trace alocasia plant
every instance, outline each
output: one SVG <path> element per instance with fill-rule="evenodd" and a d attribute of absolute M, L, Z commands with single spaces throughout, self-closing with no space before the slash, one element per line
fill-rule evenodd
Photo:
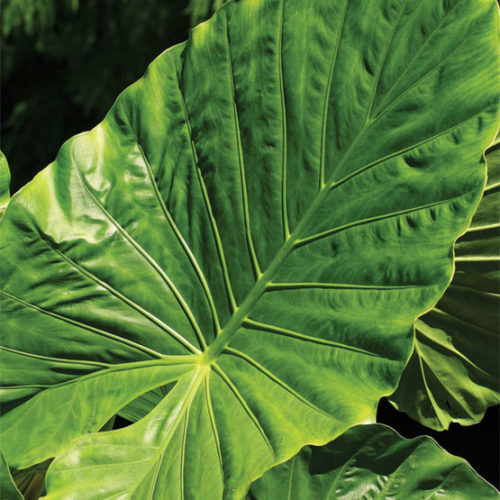
<path fill-rule="evenodd" d="M 11 466 L 23 468 L 57 455 L 47 476 L 48 499 L 149 498 L 242 498 L 252 481 L 276 464 L 290 459 L 304 444 L 324 444 L 372 415 L 380 397 L 393 392 L 412 348 L 414 318 L 434 305 L 451 277 L 453 240 L 466 229 L 481 195 L 485 176 L 482 155 L 497 129 L 499 66 L 495 1 L 317 0 L 245 0 L 227 3 L 212 19 L 193 30 L 189 41 L 165 52 L 150 67 L 145 77 L 122 94 L 100 126 L 65 143 L 54 163 L 11 199 L 1 224 L 2 307 L 3 317 L 1 446 Z M 137 398 L 152 390 L 163 399 L 143 419 L 124 429 L 89 435 Z M 144 399 L 134 410 L 149 408 Z"/>

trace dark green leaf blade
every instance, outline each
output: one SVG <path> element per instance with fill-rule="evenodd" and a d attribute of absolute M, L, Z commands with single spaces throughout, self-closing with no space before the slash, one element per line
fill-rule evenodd
<path fill-rule="evenodd" d="M 452 422 L 469 425 L 479 422 L 488 407 L 500 403 L 500 367 L 498 361 L 498 347 L 500 340 L 500 326 L 498 312 L 500 308 L 500 212 L 500 142 L 498 137 L 485 154 L 488 167 L 488 179 L 481 202 L 466 233 L 458 239 L 455 248 L 456 271 L 449 288 L 436 306 L 415 322 L 415 348 L 396 391 L 390 398 L 395 407 L 405 412 L 422 424 L 437 430 L 447 429 Z"/>
<path fill-rule="evenodd" d="M 465 460 L 451 455 L 441 448 L 432 438 L 424 436 L 409 440 L 403 438 L 390 428 L 379 424 L 353 427 L 333 442 L 323 447 L 306 447 L 290 461 L 273 469 L 252 485 L 250 497 L 254 500 L 286 499 L 291 500 L 323 500 L 369 498 L 374 499 L 417 500 L 436 497 L 451 499 L 480 498 L 486 500 L 498 499 L 499 495 L 495 488 L 478 476 Z"/>
<path fill-rule="evenodd" d="M 205 20 L 223 4 L 226 0 L 189 0 L 185 13 L 190 16 L 190 20 L 191 26 L 194 26 L 200 22 Z"/>
<path fill-rule="evenodd" d="M 9 469 L 8 465 L 2 452 L 0 452 L 0 498 L 7 500 L 24 500 L 23 497 L 17 488 L 11 475 Z"/>
<path fill-rule="evenodd" d="M 73 437 L 99 429 L 110 417 L 142 393 L 175 384 L 153 412 L 122 433 L 85 436 L 54 462 L 49 472 L 49 497 L 66 498 L 70 488 L 79 499 L 98 494 L 89 482 L 79 482 L 74 473 L 86 464 L 99 470 L 127 470 L 105 495 L 136 491 L 160 498 L 155 485 L 177 476 L 175 495 L 191 498 L 200 490 L 209 498 L 241 498 L 251 481 L 275 464 L 290 458 L 306 443 L 323 444 L 372 414 L 380 397 L 393 391 L 410 352 L 414 318 L 434 305 L 452 275 L 452 242 L 467 227 L 485 181 L 481 155 L 495 133 L 498 117 L 498 66 L 495 2 L 436 2 L 317 0 L 307 4 L 284 0 L 228 2 L 212 20 L 195 28 L 189 41 L 164 53 L 151 65 L 146 76 L 121 96 L 102 125 L 65 143 L 54 163 L 11 200 L 1 225 L 2 271 L 6 278 L 1 296 L 5 313 L 3 392 L 6 402 L 1 436 L 9 435 L 8 459 L 19 468 L 61 452 Z M 116 452 L 99 456 L 102 439 Z M 15 443 L 30 438 L 27 455 Z"/>

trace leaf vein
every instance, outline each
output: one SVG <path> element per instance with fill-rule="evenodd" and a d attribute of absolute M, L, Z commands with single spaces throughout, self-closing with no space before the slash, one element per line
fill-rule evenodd
<path fill-rule="evenodd" d="M 207 300 L 209 306 L 216 331 L 220 330 L 219 320 L 213 298 L 205 276 L 200 266 L 191 250 L 187 244 L 183 236 L 166 205 L 160 193 L 159 187 L 152 170 L 151 166 L 141 145 L 137 144 L 140 150 L 150 178 L 157 199 L 164 215 L 187 257 L 199 280 Z M 202 347 L 206 347 L 205 339 L 201 335 L 198 339 Z"/>
<path fill-rule="evenodd" d="M 381 75 L 385 66 L 385 65 L 389 51 L 402 18 L 408 4 L 408 0 L 404 0 L 403 7 L 402 5 L 401 11 L 395 24 L 391 35 L 388 42 L 385 47 L 384 51 L 383 58 L 378 68 L 377 72 L 372 89 L 368 106 L 365 118 L 365 124 L 370 116 L 379 84 Z"/>
<path fill-rule="evenodd" d="M 126 345 L 142 352 L 154 358 L 163 358 L 164 355 L 144 346 L 118 336 L 112 333 L 92 326 L 48 310 L 19 298 L 3 290 L 0 290 L 0 294 L 2 294 L 14 301 L 24 306 L 32 309 L 61 321 L 68 323 L 93 333 L 113 340 Z"/>
<path fill-rule="evenodd" d="M 217 452 L 220 467 L 222 472 L 223 465 L 222 454 L 220 446 L 220 441 L 213 411 L 210 392 L 209 378 L 210 374 L 205 378 L 205 395 L 206 403 L 213 434 Z"/>
<path fill-rule="evenodd" d="M 380 354 L 365 350 L 354 346 L 350 346 L 342 343 L 314 337 L 291 330 L 255 321 L 248 318 L 243 323 L 244 326 L 256 331 L 261 331 L 271 333 L 296 339 L 297 340 L 308 342 L 346 350 L 373 357 L 382 358 Z"/>
<path fill-rule="evenodd" d="M 338 54 L 343 32 L 345 28 L 348 8 L 349 6 L 350 0 L 346 0 L 337 38 L 330 65 L 330 69 L 326 88 L 323 109 L 323 113 L 321 129 L 321 148 L 320 157 L 319 180 L 319 190 L 323 189 L 325 182 L 326 145 L 326 128 L 329 108 L 328 104 L 329 102 Z"/>
<path fill-rule="evenodd" d="M 459 199 L 465 195 L 464 194 L 456 196 L 450 198 L 406 209 L 371 217 L 350 223 L 327 230 L 324 231 L 299 240 L 295 244 L 295 248 L 299 248 L 322 239 L 352 228 L 384 220 L 386 220 L 417 212 L 417 211 L 424 210 L 449 203 Z"/>
<path fill-rule="evenodd" d="M 97 367 L 106 368 L 111 366 L 110 364 L 92 361 L 86 360 L 81 360 L 62 358 L 41 355 L 19 350 L 4 346 L 0 346 L 0 350 L 3 350 L 18 355 L 51 362 L 58 362 L 66 364 L 72 364 L 93 366 Z"/>
<path fill-rule="evenodd" d="M 208 218 L 214 239 L 218 258 L 221 269 L 226 292 L 230 308 L 234 312 L 237 307 L 229 275 L 228 269 L 217 223 L 215 218 L 201 170 L 192 133 L 192 128 L 178 74 L 177 70 L 175 70 L 177 81 L 177 87 L 179 91 L 180 100 L 182 107 L 187 130 L 190 141 L 192 156 L 196 172 Z"/>
<path fill-rule="evenodd" d="M 234 81 L 234 76 L 232 60 L 231 46 L 229 32 L 229 22 L 227 18 L 227 10 L 226 13 L 226 32 L 228 53 L 227 54 L 229 74 L 229 80 L 231 88 L 232 105 L 234 122 L 235 136 L 237 147 L 238 163 L 241 182 L 241 186 L 243 207 L 243 213 L 247 246 L 251 263 L 255 279 L 257 280 L 262 273 L 255 249 L 252 235 L 248 199 L 246 174 L 243 155 L 239 122 L 236 100 L 236 91 Z"/>
<path fill-rule="evenodd" d="M 290 235 L 290 230 L 288 214 L 287 185 L 288 170 L 287 163 L 287 122 L 286 103 L 284 83 L 283 52 L 283 40 L 284 20 L 285 0 L 281 0 L 280 26 L 279 47 L 279 64 L 278 68 L 279 72 L 280 94 L 282 133 L 282 176 L 281 199 L 282 220 L 283 232 L 283 240 L 286 241 Z"/>
<path fill-rule="evenodd" d="M 301 395 L 292 388 L 281 379 L 272 373 L 259 363 L 252 357 L 232 347 L 228 347 L 223 351 L 226 353 L 242 359 L 252 366 L 293 396 L 302 403 L 314 411 L 331 420 L 333 419 L 332 415 L 323 410 Z"/>
<path fill-rule="evenodd" d="M 297 282 L 288 282 L 284 283 L 270 283 L 265 290 L 269 292 L 278 291 L 310 289 L 321 289 L 344 290 L 388 291 L 395 290 L 416 289 L 424 287 L 421 285 L 371 285 L 357 284 L 335 283 Z"/>
<path fill-rule="evenodd" d="M 219 375 L 233 394 L 237 400 L 243 408 L 245 412 L 256 428 L 261 436 L 266 445 L 269 449 L 271 453 L 272 457 L 274 457 L 275 453 L 273 448 L 264 430 L 259 422 L 257 418 L 244 399 L 236 387 L 223 370 L 219 366 L 214 363 L 212 366 L 213 370 Z"/>
<path fill-rule="evenodd" d="M 437 32 L 439 31 L 448 17 L 454 10 L 459 3 L 457 1 L 443 17 L 440 22 L 433 30 L 422 45 L 417 51 L 412 59 L 398 77 L 386 94 L 387 97 L 396 87 L 416 61 Z M 374 112 L 376 113 L 380 107 L 381 108 L 384 103 L 384 98 Z M 440 61 L 444 63 L 444 60 Z"/>
<path fill-rule="evenodd" d="M 158 274 L 172 292 L 180 306 L 197 337 L 202 337 L 201 331 L 189 306 L 176 287 L 170 278 L 152 257 L 148 253 L 113 217 L 91 191 L 80 170 L 75 160 L 76 170 L 83 186 L 91 199 L 109 221 L 117 230 L 124 239 L 129 242 L 132 247 L 143 257 Z"/>
<path fill-rule="evenodd" d="M 143 316 L 168 334 L 172 338 L 179 343 L 191 353 L 198 353 L 197 349 L 172 328 L 154 315 L 126 296 L 117 290 L 108 283 L 102 280 L 83 266 L 72 259 L 54 245 L 47 236 L 39 231 L 40 238 L 56 253 L 65 261 L 78 272 L 105 289 L 113 295 Z"/>

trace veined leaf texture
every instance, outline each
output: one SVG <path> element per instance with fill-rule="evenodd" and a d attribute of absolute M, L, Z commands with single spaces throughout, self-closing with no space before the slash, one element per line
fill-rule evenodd
<path fill-rule="evenodd" d="M 452 282 L 444 295 L 433 309 L 416 321 L 416 335 L 414 351 L 398 385 L 398 389 L 390 398 L 394 405 L 424 425 L 439 430 L 448 428 L 451 422 L 469 425 L 479 422 L 488 407 L 500 403 L 500 368 L 498 360 L 500 293 L 499 199 L 500 187 L 500 143 L 497 138 L 486 152 L 488 175 L 487 183 L 479 206 L 466 233 L 460 237 L 455 246 L 455 272 Z"/>
<path fill-rule="evenodd" d="M 495 135 L 498 119 L 497 5 L 491 0 L 471 1 L 341 0 L 244 0 L 228 2 L 210 21 L 195 27 L 187 43 L 172 47 L 153 62 L 144 77 L 121 95 L 104 121 L 93 130 L 75 137 L 62 146 L 56 161 L 11 199 L 1 224 L 2 307 L 5 314 L 2 359 L 2 448 L 10 465 L 21 468 L 59 454 L 48 471 L 46 499 L 170 498 L 242 498 L 253 480 L 278 463 L 288 460 L 305 444 L 324 444 L 372 414 L 380 397 L 393 392 L 411 350 L 414 318 L 433 307 L 451 279 L 454 240 L 467 228 L 486 181 L 482 153 Z M 159 388 L 164 397 L 146 417 L 123 430 L 94 434 L 109 418 L 143 394 Z"/>
<path fill-rule="evenodd" d="M 292 500 L 339 500 L 368 498 L 373 499 L 396 499 L 420 500 L 428 498 L 462 499 L 477 498 L 492 500 L 498 498 L 498 492 L 476 474 L 465 460 L 448 454 L 431 437 L 423 436 L 411 440 L 403 438 L 390 428 L 379 424 L 354 426 L 326 447 L 306 447 L 290 461 L 271 470 L 253 485 L 249 497 L 253 500 L 287 499 Z"/>

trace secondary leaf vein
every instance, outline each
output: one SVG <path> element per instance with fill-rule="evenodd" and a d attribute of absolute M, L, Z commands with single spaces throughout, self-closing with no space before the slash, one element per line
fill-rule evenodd
<path fill-rule="evenodd" d="M 226 292 L 230 308 L 234 312 L 237 307 L 229 275 L 228 269 L 217 223 L 215 218 L 201 170 L 192 133 L 192 128 L 178 74 L 176 69 L 177 85 L 189 139 L 190 139 L 191 151 L 196 172 L 205 207 L 215 243 L 218 258 L 224 282 Z"/>
<path fill-rule="evenodd" d="M 193 329 L 198 339 L 203 336 L 194 316 L 187 303 L 178 290 L 170 278 L 152 257 L 146 251 L 113 217 L 92 192 L 89 187 L 75 161 L 76 168 L 74 169 L 78 172 L 78 176 L 85 190 L 91 199 L 109 221 L 117 230 L 122 237 L 143 257 L 158 274 L 172 292 Z"/>
<path fill-rule="evenodd" d="M 214 363 L 212 366 L 213 370 L 219 375 L 233 394 L 237 400 L 243 408 L 245 412 L 256 428 L 261 436 L 266 445 L 269 449 L 274 458 L 274 450 L 264 430 L 259 422 L 257 418 L 244 399 L 236 387 L 223 370 L 219 366 Z"/>
<path fill-rule="evenodd" d="M 255 321 L 249 318 L 248 318 L 243 322 L 243 326 L 256 331 L 261 331 L 271 333 L 296 339 L 297 340 L 323 345 L 335 348 L 343 349 L 361 354 L 379 358 L 383 358 L 380 354 L 368 351 L 363 349 L 338 342 L 315 337 L 280 327 Z"/>
<path fill-rule="evenodd" d="M 290 386 L 259 363 L 252 357 L 232 347 L 226 347 L 224 352 L 239 358 L 246 362 L 262 373 L 272 381 L 278 385 L 306 406 L 330 420 L 334 418 L 329 414 L 317 406 L 290 387 Z"/>
<path fill-rule="evenodd" d="M 112 333 L 92 326 L 48 310 L 19 298 L 1 289 L 0 293 L 22 305 L 54 318 L 55 319 L 68 323 L 101 336 L 105 337 L 123 344 L 149 355 L 154 358 L 164 358 L 164 355 L 151 349 L 124 338 L 118 336 Z"/>
<path fill-rule="evenodd" d="M 246 175 L 243 155 L 239 122 L 236 100 L 236 94 L 234 80 L 234 75 L 232 61 L 231 47 L 229 31 L 229 23 L 227 17 L 227 11 L 225 11 L 227 46 L 227 54 L 229 74 L 229 78 L 231 89 L 232 104 L 234 121 L 235 139 L 236 139 L 238 160 L 241 183 L 244 222 L 247 245 L 255 280 L 259 278 L 262 273 L 258 260 L 255 249 L 252 235 L 248 199 Z"/>

